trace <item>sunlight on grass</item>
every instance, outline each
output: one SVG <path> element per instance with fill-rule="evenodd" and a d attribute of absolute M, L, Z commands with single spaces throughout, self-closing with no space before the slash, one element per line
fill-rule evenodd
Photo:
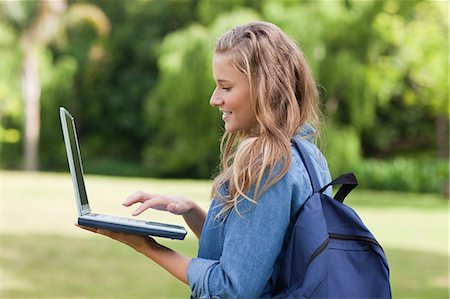
<path fill-rule="evenodd" d="M 444 256 L 448 255 L 448 239 L 449 235 L 448 224 L 448 214 L 446 210 L 439 210 L 423 211 L 409 208 L 405 208 L 401 210 L 382 208 L 358 208 L 357 211 L 367 226 L 376 237 L 381 244 L 388 247 L 409 250 L 420 250 L 435 253 Z"/>
<path fill-rule="evenodd" d="M 70 175 L 66 174 L 13 172 L 3 171 L 2 207 L 0 225 L 5 232 L 24 233 L 34 232 L 38 233 L 73 234 L 85 237 L 86 233 L 74 227 L 77 215 L 74 192 Z M 100 213 L 117 215 L 132 218 L 131 213 L 135 208 L 126 208 L 121 204 L 129 195 L 138 190 L 156 193 L 169 194 L 183 194 L 195 200 L 206 209 L 209 204 L 210 183 L 206 181 L 141 179 L 93 176 L 85 176 L 87 191 L 92 211 Z M 184 225 L 182 217 L 160 211 L 150 210 L 135 218 L 150 221 L 162 221 L 175 224 Z M 194 237 L 191 231 L 187 238 Z M 27 219 L 27 221 L 20 221 L 20 219 Z"/>
<path fill-rule="evenodd" d="M 393 249 L 386 246 L 385 250 L 390 266 L 392 292 L 393 298 L 407 299 L 442 298 L 448 298 L 448 257 L 441 255 L 411 249 L 409 250 Z"/>
<path fill-rule="evenodd" d="M 64 297 L 75 294 L 79 297 L 128 298 L 189 298 L 189 289 L 147 258 L 121 244 L 113 242 L 106 238 L 99 236 L 83 238 L 44 235 L 36 236 L 30 235 L 26 237 L 3 235 L 2 240 L 2 251 L 0 255 L 0 260 L 6 269 L 9 277 L 13 278 L 22 277 L 20 281 L 4 284 L 0 294 L 0 298 L 25 297 L 31 298 L 38 297 Z M 194 255 L 196 250 L 195 241 L 179 242 L 175 249 L 187 255 Z M 14 255 L 6 254 L 13 251 Z M 32 247 L 33 253 L 29 254 Z"/>
<path fill-rule="evenodd" d="M 7 271 L 8 275 L 0 294 L 0 298 L 62 297 L 77 294 L 77 297 L 93 298 L 95 297 L 110 298 L 189 298 L 189 289 L 151 261 L 129 248 L 100 236 L 92 236 L 88 238 L 67 237 L 50 235 L 30 235 L 25 237 L 14 235 L 3 235 L 2 240 L 2 251 L 0 255 L 0 261 Z M 391 270 L 393 298 L 445 298 L 447 290 L 447 257 L 422 251 L 394 249 L 385 247 Z M 196 242 L 192 240 L 180 242 L 166 240 L 162 243 L 187 256 L 194 256 L 197 248 Z M 33 248 L 33 254 L 29 254 L 29 248 Z"/>
<path fill-rule="evenodd" d="M 41 298 L 75 296 L 83 298 L 189 298 L 189 288 L 149 260 L 127 247 L 100 236 L 93 235 L 74 227 L 77 215 L 71 179 L 68 174 L 11 172 L 2 171 L 2 178 L 0 226 L 1 230 L 0 250 L 1 279 L 0 298 Z M 391 269 L 391 279 L 394 298 L 448 298 L 448 202 L 435 195 L 357 190 L 346 199 L 346 203 L 354 208 L 385 249 Z M 130 194 L 137 190 L 167 194 L 184 194 L 194 199 L 206 209 L 209 204 L 210 181 L 144 179 L 95 176 L 87 176 L 86 181 L 91 206 L 94 211 L 129 217 L 133 209 L 123 207 L 121 203 Z M 186 255 L 192 257 L 196 255 L 197 241 L 191 231 L 185 241 L 158 239 L 161 243 Z M 158 211 L 150 211 L 138 218 L 147 220 L 160 221 L 184 225 L 182 217 Z"/>

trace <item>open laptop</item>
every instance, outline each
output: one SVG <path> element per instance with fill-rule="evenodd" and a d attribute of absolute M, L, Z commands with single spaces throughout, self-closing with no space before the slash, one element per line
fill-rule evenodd
<path fill-rule="evenodd" d="M 138 220 L 115 216 L 92 213 L 89 204 L 83 176 L 83 170 L 81 157 L 75 125 L 74 119 L 70 113 L 64 108 L 60 106 L 60 117 L 65 144 L 69 167 L 72 178 L 78 211 L 78 224 L 83 226 L 106 229 L 144 235 L 183 240 L 187 233 L 186 229 L 181 226 Z"/>

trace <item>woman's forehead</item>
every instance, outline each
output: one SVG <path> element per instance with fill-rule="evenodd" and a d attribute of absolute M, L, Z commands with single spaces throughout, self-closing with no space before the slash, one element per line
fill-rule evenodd
<path fill-rule="evenodd" d="M 221 81 L 241 79 L 246 76 L 236 68 L 232 55 L 225 53 L 215 53 L 213 60 L 213 73 L 216 81 L 222 80 Z"/>

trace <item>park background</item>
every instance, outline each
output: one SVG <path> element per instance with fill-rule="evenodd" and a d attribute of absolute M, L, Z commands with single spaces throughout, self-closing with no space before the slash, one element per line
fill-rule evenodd
<path fill-rule="evenodd" d="M 265 20 L 275 23 L 297 41 L 310 63 L 321 90 L 324 115 L 320 144 L 334 176 L 347 171 L 355 172 L 361 184 L 348 200 L 385 248 L 391 268 L 393 295 L 397 298 L 448 298 L 449 276 L 448 260 L 449 100 L 449 5 L 447 1 L 282 1 L 232 0 L 228 1 L 187 0 L 183 1 L 62 1 L 2 1 L 0 5 L 0 133 L 1 203 L 0 298 L 96 297 L 163 298 L 188 297 L 189 290 L 151 262 L 123 246 L 78 230 L 73 225 L 76 216 L 72 189 L 59 121 L 58 107 L 65 106 L 74 116 L 77 123 L 89 197 L 95 211 L 129 216 L 130 211 L 120 207 L 121 200 L 136 190 L 186 194 L 208 208 L 211 178 L 217 173 L 220 137 L 223 127 L 219 112 L 208 105 L 214 85 L 210 69 L 215 38 L 233 26 L 255 20 Z M 196 255 L 197 244 L 191 232 L 185 242 L 159 240 L 189 256 Z M 141 218 L 182 224 L 180 218 L 153 210 Z"/>

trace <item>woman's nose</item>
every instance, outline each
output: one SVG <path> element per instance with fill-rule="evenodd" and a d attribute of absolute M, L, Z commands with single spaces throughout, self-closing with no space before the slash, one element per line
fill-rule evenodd
<path fill-rule="evenodd" d="M 219 97 L 217 95 L 215 90 L 211 96 L 210 101 L 210 105 L 214 107 L 217 107 L 222 105 L 224 101 Z"/>

